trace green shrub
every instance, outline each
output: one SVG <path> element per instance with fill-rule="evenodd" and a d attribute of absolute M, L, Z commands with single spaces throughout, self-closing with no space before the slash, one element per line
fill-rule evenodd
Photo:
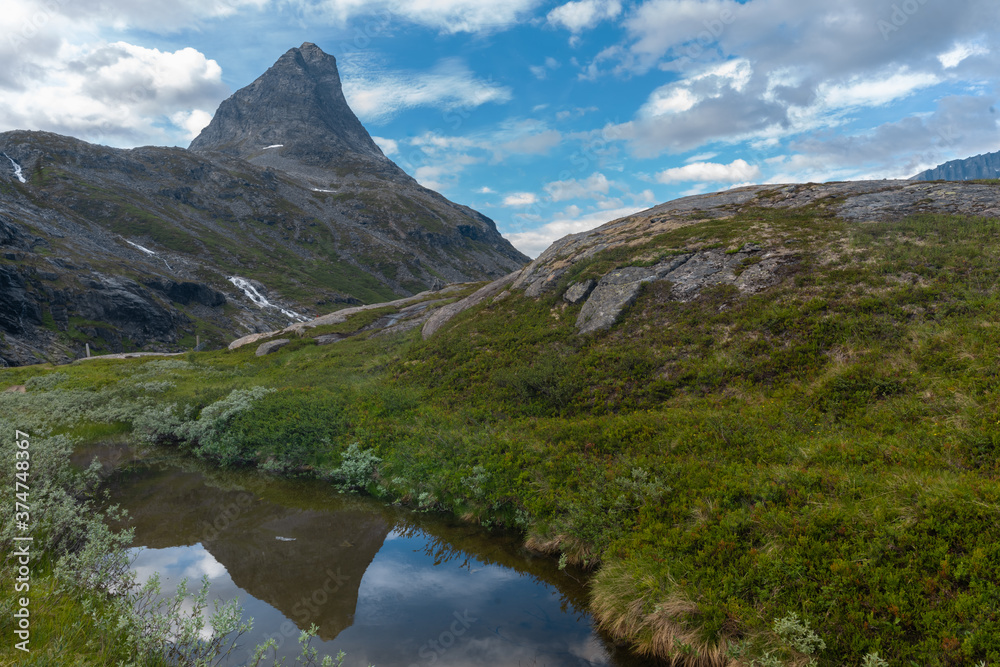
<path fill-rule="evenodd" d="M 324 390 L 305 388 L 283 390 L 267 394 L 248 409 L 233 417 L 226 430 L 225 443 L 236 448 L 242 461 L 270 462 L 269 470 L 288 470 L 310 465 L 320 465 L 330 462 L 333 446 L 343 435 L 346 429 L 346 420 L 343 395 L 335 395 Z"/>
<path fill-rule="evenodd" d="M 854 366 L 838 374 L 821 385 L 814 398 L 816 406 L 821 411 L 840 417 L 883 399 L 902 394 L 906 389 L 905 383 L 898 378 L 885 376 L 873 368 L 866 366 Z"/>

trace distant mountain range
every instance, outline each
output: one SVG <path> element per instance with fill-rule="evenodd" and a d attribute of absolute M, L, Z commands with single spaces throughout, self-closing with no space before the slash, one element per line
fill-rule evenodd
<path fill-rule="evenodd" d="M 153 147 L 119 150 L 45 132 L 11 131 L 0 136 L 0 365 L 79 358 L 87 342 L 96 352 L 188 348 L 198 339 L 214 347 L 242 334 L 272 329 L 349 304 L 379 302 L 454 283 L 498 278 L 529 261 L 500 235 L 491 219 L 419 185 L 381 152 L 345 101 L 334 57 L 309 42 L 287 52 L 261 77 L 223 102 L 212 121 L 187 149 Z"/>
<path fill-rule="evenodd" d="M 939 180 L 956 181 L 985 179 L 1000 179 L 1000 151 L 963 159 L 950 161 L 939 166 L 925 171 L 913 177 L 909 180 L 926 181 Z"/>

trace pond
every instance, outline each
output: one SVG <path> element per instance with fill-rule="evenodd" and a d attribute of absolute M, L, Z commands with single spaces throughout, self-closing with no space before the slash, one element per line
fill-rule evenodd
<path fill-rule="evenodd" d="M 202 575 L 211 581 L 211 599 L 237 599 L 255 626 L 226 664 L 244 665 L 253 647 L 271 637 L 279 643 L 278 654 L 294 664 L 300 632 L 314 624 L 319 632 L 312 644 L 322 654 L 346 653 L 345 666 L 403 667 L 433 665 L 446 667 L 464 665 L 575 667 L 597 665 L 628 667 L 641 664 L 596 631 L 586 610 L 585 572 L 558 569 L 555 560 L 524 551 L 517 536 L 500 534 L 434 514 L 412 512 L 368 498 L 338 493 L 316 480 L 290 480 L 204 468 L 188 459 L 126 465 L 110 477 L 111 500 L 129 511 L 138 553 L 134 566 L 142 580 L 159 571 L 165 595 L 172 595 L 183 578 L 196 590 Z"/>

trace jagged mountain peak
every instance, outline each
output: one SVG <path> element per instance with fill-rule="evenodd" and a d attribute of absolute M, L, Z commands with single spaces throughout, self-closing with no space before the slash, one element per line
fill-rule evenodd
<path fill-rule="evenodd" d="M 239 90 L 221 104 L 212 121 L 190 145 L 190 150 L 219 152 L 240 157 L 263 166 L 272 166 L 285 171 L 304 171 L 316 176 L 316 169 L 328 171 L 343 167 L 364 167 L 382 174 L 403 175 L 396 165 L 386 158 L 350 108 L 344 96 L 335 58 L 313 43 L 307 42 L 286 52 L 262 75 L 252 83 Z"/>

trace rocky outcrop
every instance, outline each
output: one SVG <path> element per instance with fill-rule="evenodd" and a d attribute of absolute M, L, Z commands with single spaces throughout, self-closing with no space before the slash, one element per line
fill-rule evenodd
<path fill-rule="evenodd" d="M 255 355 L 259 357 L 268 355 L 290 344 L 291 340 L 289 339 L 279 339 L 262 343 L 257 349 Z"/>
<path fill-rule="evenodd" d="M 618 319 L 623 310 L 634 303 L 644 283 L 667 280 L 672 283 L 671 294 L 679 301 L 694 299 L 703 288 L 723 284 L 734 285 L 743 293 L 750 294 L 760 291 L 778 282 L 778 267 L 794 260 L 794 255 L 786 251 L 765 252 L 757 245 L 747 244 L 736 253 L 716 249 L 674 256 L 651 267 L 627 267 L 613 271 L 604 276 L 586 301 L 578 316 L 577 323 L 578 331 L 583 334 L 609 329 Z"/>
<path fill-rule="evenodd" d="M 635 267 L 626 267 L 612 271 L 603 277 L 592 292 L 578 315 L 577 326 L 580 333 L 589 333 L 610 328 L 617 320 L 622 310 L 634 303 L 644 283 L 663 279 L 675 269 L 685 263 L 692 255 L 675 257 L 651 268 Z"/>
<path fill-rule="evenodd" d="M 84 319 L 108 324 L 122 332 L 141 344 L 148 339 L 166 337 L 173 331 L 175 322 L 171 313 L 153 299 L 149 293 L 133 281 L 116 276 L 98 276 L 83 281 L 87 290 L 80 294 L 74 309 Z"/>
<path fill-rule="evenodd" d="M 750 209 L 787 208 L 833 212 L 845 220 L 862 223 L 929 212 L 1000 217 L 1000 187 L 972 184 L 920 184 L 902 181 L 866 182 L 745 187 L 722 193 L 684 198 L 608 223 L 599 228 L 560 239 L 522 270 L 508 274 L 461 299 L 439 306 L 451 293 L 469 286 L 457 286 L 387 303 L 348 308 L 268 333 L 251 335 L 231 343 L 231 349 L 284 334 L 304 335 L 313 327 L 345 323 L 349 318 L 375 308 L 396 309 L 353 333 L 330 333 L 316 337 L 318 344 L 329 344 L 365 332 L 392 333 L 422 325 L 422 337 L 429 338 L 462 312 L 485 303 L 496 303 L 519 291 L 527 298 L 556 297 L 568 305 L 582 305 L 576 317 L 579 334 L 590 334 L 611 328 L 639 295 L 645 283 L 668 281 L 670 297 L 682 302 L 697 298 L 705 288 L 726 284 L 749 296 L 779 284 L 788 272 L 784 269 L 798 261 L 795 239 L 747 242 L 727 248 L 714 245 L 681 249 L 652 245 L 648 242 L 665 233 L 709 220 L 721 220 Z M 566 284 L 565 276 L 581 262 L 601 259 L 601 253 L 612 249 L 617 257 L 630 248 L 635 256 L 596 279 L 588 278 Z"/>
<path fill-rule="evenodd" d="M 499 295 L 516 277 L 518 272 L 514 272 L 489 284 L 475 292 L 471 295 L 461 300 L 443 307 L 434 312 L 424 324 L 421 331 L 423 338 L 427 339 L 458 314 L 475 306 L 490 298 Z"/>
<path fill-rule="evenodd" d="M 910 181 L 863 181 L 842 183 L 767 185 L 742 187 L 724 192 L 681 198 L 608 223 L 597 228 L 557 240 L 510 281 L 508 293 L 521 291 L 526 298 L 543 298 L 562 288 L 562 299 L 570 304 L 583 304 L 576 319 L 581 335 L 609 329 L 638 297 L 644 283 L 659 281 L 672 282 L 671 297 L 682 301 L 696 298 L 706 286 L 730 284 L 745 294 L 753 294 L 778 284 L 783 278 L 783 267 L 797 260 L 792 246 L 781 243 L 765 246 L 749 244 L 728 248 L 686 248 L 650 247 L 651 240 L 675 230 L 709 220 L 723 220 L 743 211 L 758 208 L 793 208 L 834 213 L 845 220 L 860 223 L 899 218 L 910 214 L 931 213 L 1000 217 L 1000 187 L 970 183 L 921 183 Z M 625 260 L 598 280 L 590 279 L 566 285 L 564 277 L 583 262 L 600 258 L 603 252 L 613 250 L 620 255 L 634 247 L 634 259 Z M 448 319 L 483 300 L 469 300 L 449 306 Z M 441 327 L 433 318 L 424 327 L 425 338 Z"/>
<path fill-rule="evenodd" d="M 5 335 L 0 350 L 0 363 L 7 365 L 20 365 L 41 360 L 66 361 L 83 356 L 86 341 L 92 348 L 118 352 L 152 343 L 174 343 L 178 338 L 177 329 L 189 321 L 186 316 L 158 300 L 153 292 L 129 279 L 95 272 L 68 278 L 57 272 L 37 270 L 34 266 L 0 265 L 0 330 Z M 73 338 L 60 337 L 64 333 L 73 334 Z"/>
<path fill-rule="evenodd" d="M 567 302 L 574 305 L 581 303 L 588 298 L 597 284 L 592 278 L 581 282 L 571 284 L 564 294 L 563 299 Z"/>

